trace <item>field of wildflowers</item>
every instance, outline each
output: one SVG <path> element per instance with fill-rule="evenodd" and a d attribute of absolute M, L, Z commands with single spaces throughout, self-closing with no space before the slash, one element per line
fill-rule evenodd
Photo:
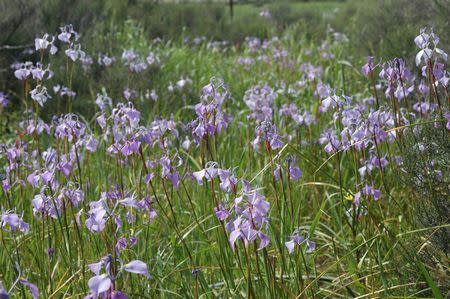
<path fill-rule="evenodd" d="M 345 35 L 330 28 L 321 43 L 293 39 L 289 32 L 266 40 L 248 36 L 242 44 L 197 37 L 179 42 L 144 39 L 140 28 L 131 23 L 129 29 L 100 37 L 94 49 L 84 49 L 82 37 L 71 24 L 36 38 L 28 60 L 11 65 L 18 91 L 0 92 L 0 247 L 0 298 L 388 298 L 444 298 L 448 293 L 450 150 L 449 73 L 446 69 L 447 56 L 436 33 L 431 28 L 417 29 L 415 61 L 369 57 L 364 64 L 346 59 L 353 43 Z M 433 221 L 418 221 L 419 214 L 427 214 Z M 263 10 L 260 17 L 270 17 L 270 11 Z"/>

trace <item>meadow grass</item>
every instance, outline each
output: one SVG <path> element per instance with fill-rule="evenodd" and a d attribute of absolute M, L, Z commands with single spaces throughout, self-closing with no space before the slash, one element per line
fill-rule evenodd
<path fill-rule="evenodd" d="M 424 74 L 429 93 L 421 93 L 418 81 L 403 75 L 396 79 L 378 78 L 378 71 L 392 66 L 391 71 L 402 68 L 397 60 L 383 66 L 371 66 L 366 78 L 360 71 L 364 58 L 347 61 L 352 44 L 336 32 L 329 32 L 323 43 L 317 44 L 307 39 L 294 39 L 289 29 L 279 38 L 266 41 L 249 39 L 240 44 L 148 40 L 140 26 L 130 21 L 125 28 L 93 37 L 99 41 L 86 51 L 95 61 L 91 64 L 71 61 L 63 52 L 74 47 L 73 32 L 68 43 L 58 42 L 59 53 L 52 57 L 45 48 L 36 52 L 35 60 L 51 66 L 55 76 L 49 79 L 31 79 L 31 75 L 18 82 L 19 92 L 7 95 L 21 113 L 2 125 L 0 162 L 2 167 L 0 280 L 5 291 L 12 297 L 37 297 L 33 284 L 42 298 L 77 298 L 81 297 L 124 298 L 119 290 L 132 298 L 321 298 L 428 297 L 443 298 L 447 290 L 445 252 L 433 249 L 431 259 L 423 256 L 434 248 L 429 236 L 448 227 L 448 222 L 430 227 L 418 226 L 414 208 L 417 198 L 413 187 L 403 184 L 404 168 L 400 159 L 408 149 L 405 140 L 425 124 L 435 124 L 446 142 L 448 138 L 447 88 L 429 73 Z M 47 86 L 52 97 L 40 105 L 29 93 L 38 85 Z M 137 72 L 131 68 L 151 52 L 160 60 Z M 97 63 L 97 52 L 116 58 L 111 66 Z M 78 93 L 74 97 L 51 89 L 58 83 Z M 423 101 L 430 103 L 426 112 L 414 110 L 413 103 Z M 399 86 L 400 93 L 384 94 L 388 84 Z M 133 49 L 139 58 L 128 58 L 132 54 L 121 55 L 125 49 Z M 300 237 L 291 251 L 288 245 L 294 235 Z M 131 261 L 142 261 L 147 267 L 133 267 Z M 403 84 L 414 89 L 402 97 Z M 293 167 L 299 167 L 302 177 L 295 177 Z M 153 90 L 158 96 L 157 100 L 145 95 Z M 4 117 L 12 107 L 4 107 L 0 112 Z M 365 131 L 362 137 L 355 137 L 362 127 Z M 328 7 L 326 3 L 305 5 Z M 96 273 L 93 263 L 102 265 Z M 221 220 L 217 211 L 227 216 Z"/>

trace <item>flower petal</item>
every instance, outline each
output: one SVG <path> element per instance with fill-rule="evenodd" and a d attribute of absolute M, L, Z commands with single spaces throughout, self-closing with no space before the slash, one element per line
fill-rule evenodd
<path fill-rule="evenodd" d="M 88 281 L 88 285 L 91 291 L 96 294 L 100 294 L 108 290 L 111 286 L 111 281 L 108 275 L 106 274 L 101 274 L 103 275 L 98 275 L 93 277 Z"/>
<path fill-rule="evenodd" d="M 124 270 L 131 273 L 140 274 L 145 276 L 149 279 L 151 279 L 151 275 L 148 273 L 147 266 L 144 262 L 137 260 L 135 260 L 130 262 L 124 266 Z"/>

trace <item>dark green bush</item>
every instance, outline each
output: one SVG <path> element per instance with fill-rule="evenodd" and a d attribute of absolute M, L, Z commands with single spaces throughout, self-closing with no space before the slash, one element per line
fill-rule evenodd
<path fill-rule="evenodd" d="M 408 134 L 407 143 L 404 150 L 404 160 L 405 170 L 404 175 L 407 183 L 412 190 L 411 194 L 415 196 L 411 198 L 411 202 L 416 208 L 416 218 L 424 228 L 428 228 L 450 224 L 450 140 L 448 131 L 442 126 L 442 122 L 437 125 L 433 124 L 426 124 L 417 129 L 414 134 Z M 427 235 L 436 247 L 442 250 L 447 254 L 450 253 L 450 227 L 445 227 L 427 231 Z"/>

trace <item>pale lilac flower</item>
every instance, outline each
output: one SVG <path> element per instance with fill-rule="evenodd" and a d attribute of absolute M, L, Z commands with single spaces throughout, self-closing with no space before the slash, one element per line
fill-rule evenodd
<path fill-rule="evenodd" d="M 107 274 L 102 274 L 93 277 L 89 279 L 88 284 L 88 285 L 94 296 L 97 296 L 107 291 L 111 288 L 112 284 L 111 280 Z"/>
<path fill-rule="evenodd" d="M 177 89 L 182 90 L 188 86 L 188 85 L 192 85 L 192 80 L 188 77 L 184 78 L 182 77 L 181 79 L 176 82 L 176 85 Z"/>
<path fill-rule="evenodd" d="M 65 96 L 72 97 L 72 98 L 76 96 L 76 92 L 73 91 L 68 88 L 69 87 L 63 86 L 58 84 L 58 85 L 53 86 L 53 91 L 61 96 Z"/>
<path fill-rule="evenodd" d="M 115 59 L 114 57 L 110 57 L 105 54 L 99 54 L 98 61 L 97 61 L 99 65 L 103 65 L 108 67 L 108 66 L 112 65 L 113 62 L 114 64 Z"/>
<path fill-rule="evenodd" d="M 327 97 L 321 101 L 321 105 L 319 107 L 319 111 L 323 113 L 324 113 L 331 107 L 336 108 L 339 104 L 341 98 L 335 94 L 334 94 Z"/>
<path fill-rule="evenodd" d="M 124 237 L 120 237 L 122 238 L 119 238 L 115 246 L 115 251 L 117 255 L 120 255 L 120 252 L 126 248 L 127 246 L 127 239 Z"/>
<path fill-rule="evenodd" d="M 148 90 L 146 91 L 145 96 L 146 99 L 150 99 L 156 102 L 158 100 L 158 96 L 155 90 L 155 89 L 150 90 L 152 91 Z"/>
<path fill-rule="evenodd" d="M 258 151 L 259 146 L 264 145 L 267 150 L 274 150 L 280 148 L 284 145 L 283 140 L 282 142 L 281 137 L 278 133 L 276 126 L 272 124 L 268 121 L 263 121 L 260 126 L 255 129 L 256 136 L 252 143 L 253 148 Z"/>
<path fill-rule="evenodd" d="M 65 50 L 65 54 L 74 62 L 79 59 L 81 59 L 85 58 L 86 54 L 85 52 L 81 50 L 81 45 L 79 44 L 71 44 L 69 48 Z"/>
<path fill-rule="evenodd" d="M 230 218 L 231 214 L 225 207 L 223 203 L 219 203 L 219 206 L 214 208 L 214 210 L 216 217 L 221 221 L 225 221 L 229 216 Z"/>
<path fill-rule="evenodd" d="M 131 62 L 129 66 L 130 71 L 134 73 L 140 73 L 144 71 L 148 68 L 148 66 L 144 61 L 138 60 L 135 62 Z"/>
<path fill-rule="evenodd" d="M 173 93 L 174 91 L 174 87 L 172 83 L 173 82 L 169 82 L 169 85 L 167 87 L 168 92 Z"/>
<path fill-rule="evenodd" d="M 251 65 L 255 63 L 255 60 L 253 58 L 249 57 L 238 57 L 236 61 L 238 63 L 236 64 L 245 65 Z"/>
<path fill-rule="evenodd" d="M 248 185 L 244 190 L 242 196 L 235 198 L 234 202 L 235 204 L 235 211 L 237 215 L 237 218 L 228 222 L 226 227 L 230 232 L 229 241 L 232 248 L 234 250 L 236 241 L 241 238 L 244 242 L 245 246 L 258 239 L 260 240 L 259 251 L 269 245 L 270 240 L 267 235 L 261 232 L 268 222 L 267 216 L 270 206 L 269 202 L 266 201 L 264 196 L 260 194 L 255 190 L 250 190 Z"/>
<path fill-rule="evenodd" d="M 123 51 L 122 55 L 122 59 L 124 62 L 124 64 L 128 66 L 129 65 L 133 62 L 139 58 L 139 56 L 135 51 L 134 49 L 127 49 Z"/>
<path fill-rule="evenodd" d="M 220 179 L 220 188 L 225 191 L 228 192 L 236 192 L 237 179 L 236 178 L 232 173 L 230 170 L 222 169 L 218 169 L 218 175 Z"/>
<path fill-rule="evenodd" d="M 228 99 L 229 94 L 227 88 L 221 79 L 216 80 L 212 77 L 211 83 L 202 88 L 201 102 L 195 105 L 195 111 L 197 115 L 197 118 L 188 123 L 187 127 L 192 130 L 192 136 L 198 145 L 208 135 L 212 136 L 217 134 L 228 127 L 229 121 L 229 117 L 224 112 L 222 106 L 224 102 Z"/>
<path fill-rule="evenodd" d="M 279 95 L 269 86 L 267 84 L 263 85 L 260 83 L 245 92 L 244 99 L 245 104 L 247 105 L 251 112 L 248 116 L 249 119 L 254 119 L 261 122 L 264 121 L 271 121 L 272 119 L 273 110 L 272 106 L 275 100 Z"/>
<path fill-rule="evenodd" d="M 78 205 L 84 201 L 84 192 L 79 188 L 77 188 L 71 187 L 70 186 L 66 188 L 63 188 L 62 193 L 63 196 L 68 199 L 72 206 L 74 207 L 78 207 Z"/>
<path fill-rule="evenodd" d="M 370 56 L 367 58 L 367 62 L 361 69 L 362 74 L 367 78 L 368 78 L 371 73 L 372 73 L 375 66 L 374 65 L 374 57 Z"/>
<path fill-rule="evenodd" d="M 9 101 L 8 97 L 6 93 L 0 91 L 0 107 L 1 105 L 4 109 L 5 108 L 9 105 Z"/>
<path fill-rule="evenodd" d="M 450 112 L 446 111 L 448 112 L 445 112 L 445 116 L 444 114 L 446 121 L 446 126 L 447 130 L 450 130 Z"/>
<path fill-rule="evenodd" d="M 298 247 L 304 243 L 306 243 L 306 253 L 310 253 L 314 251 L 316 247 L 316 243 L 300 235 L 299 231 L 296 230 L 290 238 L 290 241 L 284 243 L 287 248 L 290 255 L 294 252 L 296 244 Z"/>
<path fill-rule="evenodd" d="M 154 53 L 153 52 L 151 53 L 147 56 L 146 60 L 148 64 L 148 65 L 152 66 L 153 65 L 159 65 L 160 61 L 159 57 Z"/>
<path fill-rule="evenodd" d="M 24 279 L 19 279 L 19 282 L 27 287 L 30 291 L 33 299 L 39 299 L 39 291 L 38 287 L 34 284 L 29 282 L 28 280 Z"/>
<path fill-rule="evenodd" d="M 43 64 L 39 63 L 36 63 L 36 66 L 31 68 L 31 72 L 33 79 L 40 81 L 45 80 L 43 79 L 47 80 L 52 78 L 54 73 L 50 70 L 50 65 L 48 65 L 46 69 L 43 69 Z"/>
<path fill-rule="evenodd" d="M 36 51 L 42 50 L 46 50 L 50 45 L 50 54 L 53 55 L 58 51 L 58 49 L 54 44 L 55 38 L 56 37 L 52 36 L 50 41 L 49 42 L 50 35 L 46 33 L 42 38 L 36 38 L 35 41 L 35 47 Z"/>
<path fill-rule="evenodd" d="M 128 297 L 124 292 L 120 291 L 113 291 L 111 294 L 111 299 L 128 299 Z"/>
<path fill-rule="evenodd" d="M 417 66 L 419 66 L 422 61 L 426 61 L 433 58 L 433 57 L 437 58 L 441 58 L 443 61 L 447 61 L 447 53 L 436 47 L 439 42 L 439 38 L 435 34 L 432 29 L 428 30 L 427 28 L 421 28 L 420 33 L 414 40 L 416 44 L 421 50 L 417 54 L 415 60 Z"/>
<path fill-rule="evenodd" d="M 23 81 L 27 79 L 27 78 L 31 76 L 31 70 L 33 66 L 33 63 L 28 61 L 27 62 L 18 64 L 15 67 L 14 65 L 15 69 L 14 74 L 16 78 Z"/>
<path fill-rule="evenodd" d="M 302 175 L 302 173 L 301 169 L 297 166 L 295 164 L 296 160 L 295 157 L 291 156 L 290 156 L 287 158 L 289 174 L 290 179 L 295 181 L 296 180 L 300 179 Z"/>
<path fill-rule="evenodd" d="M 48 99 L 51 99 L 51 96 L 48 94 L 47 89 L 47 88 L 41 85 L 37 85 L 35 89 L 34 89 L 30 92 L 31 96 L 32 99 L 38 103 L 42 108 L 44 104 L 45 104 Z"/>
<path fill-rule="evenodd" d="M 82 64 L 82 67 L 84 71 L 88 71 L 90 68 L 90 67 L 94 62 L 92 57 L 87 54 L 86 53 L 84 57 L 80 57 L 80 60 Z"/>
<path fill-rule="evenodd" d="M 136 98 L 138 94 L 136 90 L 132 89 L 131 89 L 127 87 L 124 91 L 123 94 L 125 99 L 128 101 L 133 98 Z"/>
<path fill-rule="evenodd" d="M 71 24 L 60 27 L 60 29 L 61 33 L 58 35 L 58 39 L 64 43 L 68 43 L 66 44 L 72 43 L 78 40 L 79 36 L 77 32 L 75 31 L 74 30 L 72 24 Z"/>
<path fill-rule="evenodd" d="M 29 231 L 29 224 L 23 221 L 23 218 L 15 213 L 13 213 L 9 211 L 5 211 L 2 206 L 1 212 L 2 212 L 0 216 L 0 228 L 5 231 L 14 233 L 18 230 L 19 230 L 26 235 Z M 9 230 L 5 228 L 8 224 L 9 226 Z"/>
<path fill-rule="evenodd" d="M 88 217 L 86 220 L 86 227 L 92 232 L 102 232 L 105 227 L 108 217 L 106 209 L 106 205 L 105 201 L 106 195 L 105 193 L 102 193 L 99 201 L 95 201 L 90 203 L 89 206 L 90 206 L 90 210 L 88 213 Z"/>
<path fill-rule="evenodd" d="M 86 140 L 85 145 L 86 149 L 91 152 L 95 152 L 99 143 L 97 139 L 92 135 L 91 135 L 87 138 L 84 139 Z"/>
<path fill-rule="evenodd" d="M 1 280 L 0 282 L 0 299 L 9 299 L 9 296 L 7 292 L 4 288 Z"/>
<path fill-rule="evenodd" d="M 370 186 L 367 184 L 362 188 L 361 193 L 366 196 L 370 196 L 374 198 L 373 199 L 377 201 L 381 196 L 381 191 L 377 189 L 376 189 L 372 186 L 374 185 Z M 358 202 L 359 204 L 359 201 Z"/>
<path fill-rule="evenodd" d="M 128 263 L 123 266 L 123 270 L 124 270 L 131 273 L 139 274 L 143 275 L 149 279 L 151 279 L 152 278 L 147 269 L 147 265 L 143 262 L 139 260 L 135 260 Z"/>
<path fill-rule="evenodd" d="M 271 18 L 271 12 L 270 14 L 269 10 L 265 9 L 261 11 L 259 15 L 262 17 L 267 18 Z"/>
<path fill-rule="evenodd" d="M 199 185 L 203 185 L 203 179 L 205 179 L 209 182 L 215 178 L 219 173 L 218 164 L 215 162 L 211 161 L 206 164 L 206 168 L 196 172 L 191 173 Z"/>

